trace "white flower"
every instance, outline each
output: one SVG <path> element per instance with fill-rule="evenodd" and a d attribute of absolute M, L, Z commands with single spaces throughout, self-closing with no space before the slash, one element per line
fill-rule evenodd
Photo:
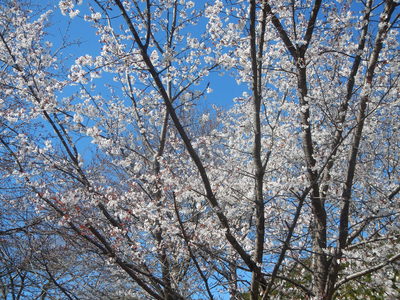
<path fill-rule="evenodd" d="M 86 134 L 89 136 L 95 137 L 99 135 L 101 131 L 95 126 L 93 127 L 87 128 Z"/>
<path fill-rule="evenodd" d="M 206 122 L 210 120 L 210 118 L 209 114 L 203 114 L 201 117 L 201 122 Z"/>
<path fill-rule="evenodd" d="M 76 123 L 81 123 L 83 121 L 83 117 L 79 114 L 75 114 L 73 118 L 73 121 Z"/>
<path fill-rule="evenodd" d="M 76 59 L 75 63 L 79 65 L 85 66 L 83 65 L 91 65 L 93 62 L 92 56 L 86 54 L 86 55 L 80 57 Z"/>
<path fill-rule="evenodd" d="M 69 13 L 70 18 L 73 18 L 78 15 L 80 11 L 78 10 L 71 10 Z"/>
<path fill-rule="evenodd" d="M 91 14 L 91 18 L 93 21 L 97 21 L 101 19 L 102 15 L 98 12 Z"/>
<path fill-rule="evenodd" d="M 192 1 L 188 1 L 186 4 L 186 8 L 189 9 L 193 8 L 195 5 L 196 4 Z"/>
<path fill-rule="evenodd" d="M 63 0 L 59 2 L 59 7 L 61 11 L 62 14 L 65 15 L 71 11 L 69 10 L 72 10 L 74 6 L 73 2 L 70 0 Z"/>
<path fill-rule="evenodd" d="M 153 50 L 150 56 L 150 58 L 153 63 L 157 61 L 158 61 L 159 57 L 159 56 L 156 50 Z"/>

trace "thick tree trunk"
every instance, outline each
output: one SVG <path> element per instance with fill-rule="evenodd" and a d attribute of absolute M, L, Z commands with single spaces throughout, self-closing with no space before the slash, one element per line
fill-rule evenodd
<path fill-rule="evenodd" d="M 263 47 L 264 42 L 265 26 L 266 13 L 264 9 L 262 22 L 261 35 L 257 44 L 256 25 L 256 0 L 250 1 L 250 38 L 252 70 L 253 117 L 253 151 L 252 155 L 255 173 L 254 176 L 255 181 L 254 192 L 254 198 L 256 214 L 256 218 L 255 222 L 256 228 L 256 234 L 254 260 L 257 264 L 262 265 L 263 257 L 265 234 L 265 209 L 263 193 L 263 189 L 264 169 L 262 160 L 261 129 L 261 121 L 260 116 L 262 96 L 261 89 L 262 82 L 261 82 Z M 259 299 L 260 289 L 260 282 L 264 281 L 259 273 L 253 272 L 251 287 L 251 299 L 255 300 Z M 265 286 L 261 288 L 266 289 Z"/>

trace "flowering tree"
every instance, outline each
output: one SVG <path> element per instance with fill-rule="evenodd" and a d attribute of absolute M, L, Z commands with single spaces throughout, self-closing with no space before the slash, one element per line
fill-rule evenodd
<path fill-rule="evenodd" d="M 331 299 L 355 292 L 374 297 L 398 297 L 399 241 L 399 83 L 398 4 L 395 0 L 355 2 L 349 1 L 221 1 L 195 3 L 191 1 L 136 1 L 104 0 L 82 1 L 62 0 L 59 4 L 62 13 L 72 18 L 81 16 L 97 30 L 99 55 L 82 53 L 65 75 L 63 61 L 45 39 L 46 14 L 34 19 L 15 2 L 1 6 L 0 24 L 1 98 L 1 147 L 5 160 L 1 178 L 24 191 L 23 202 L 46 215 L 46 222 L 60 228 L 61 236 L 75 236 L 84 252 L 77 252 L 76 258 L 95 253 L 93 261 L 107 260 L 108 265 L 95 273 L 111 272 L 109 284 L 119 287 L 108 291 L 112 295 L 157 299 L 217 298 L 224 293 L 235 299 L 304 298 Z M 223 84 L 226 75 L 247 86 L 228 109 L 199 110 L 213 96 L 211 87 Z M 214 72 L 226 72 L 220 83 Z M 90 272 L 95 263 L 85 265 Z"/>

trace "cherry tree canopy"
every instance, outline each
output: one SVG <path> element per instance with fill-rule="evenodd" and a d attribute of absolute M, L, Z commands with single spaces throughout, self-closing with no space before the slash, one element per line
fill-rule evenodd
<path fill-rule="evenodd" d="M 58 10 L 73 23 L 80 19 L 96 33 L 97 44 L 91 45 L 90 53 L 73 51 L 73 62 L 66 54 L 75 37 L 60 39 L 55 47 L 47 34 L 51 12 L 39 13 L 21 1 L 5 1 L 0 6 L 0 148 L 1 199 L 4 209 L 0 214 L 0 238 L 19 231 L 37 242 L 46 236 L 47 246 L 39 247 L 30 255 L 37 263 L 26 272 L 37 289 L 29 289 L 27 296 L 38 292 L 43 299 L 54 292 L 67 299 L 90 299 L 95 296 L 117 299 L 219 299 L 228 296 L 232 299 L 351 299 L 361 296 L 366 299 L 392 299 L 399 297 L 400 209 L 400 102 L 399 2 L 395 0 L 378 1 L 266 0 L 235 1 L 135 0 L 60 0 Z M 2 292 L 6 297 L 25 285 L 10 281 L 25 250 L 7 238 L 7 260 L 0 260 Z M 215 99 L 213 89 L 239 90 L 234 99 Z M 234 79 L 243 89 L 226 84 L 227 78 Z M 222 100 L 228 105 L 220 107 L 212 105 Z"/>

